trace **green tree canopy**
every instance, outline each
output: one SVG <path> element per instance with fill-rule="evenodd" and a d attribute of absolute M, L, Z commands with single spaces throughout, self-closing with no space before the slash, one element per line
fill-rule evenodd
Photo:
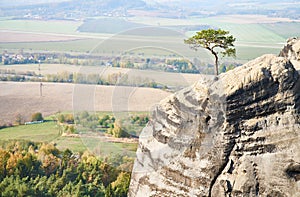
<path fill-rule="evenodd" d="M 185 44 L 187 44 L 193 49 L 197 51 L 198 48 L 203 48 L 208 50 L 214 55 L 215 59 L 215 74 L 218 75 L 218 67 L 219 59 L 218 55 L 219 51 L 215 50 L 218 48 L 221 49 L 221 54 L 224 56 L 231 56 L 235 57 L 236 51 L 233 44 L 236 39 L 231 35 L 228 35 L 230 31 L 225 31 L 221 29 L 216 30 L 212 29 L 206 29 L 208 30 L 203 30 L 199 32 L 196 32 L 196 35 L 184 40 Z"/>

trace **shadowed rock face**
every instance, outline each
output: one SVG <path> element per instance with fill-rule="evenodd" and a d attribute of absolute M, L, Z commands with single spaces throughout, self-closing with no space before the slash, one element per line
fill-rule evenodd
<path fill-rule="evenodd" d="M 222 74 L 216 78 L 202 78 L 193 86 L 180 91 L 162 101 L 154 110 L 151 122 L 145 127 L 141 135 L 129 191 L 129 196 L 161 196 L 244 196 L 300 196 L 300 115 L 300 84 L 299 75 L 292 62 L 299 60 L 299 50 L 295 49 L 294 45 L 300 44 L 300 40 L 289 40 L 284 50 L 280 54 L 281 58 L 274 55 L 265 55 L 229 72 Z M 290 44 L 290 49 L 286 48 Z M 293 48 L 293 53 L 289 50 Z"/>

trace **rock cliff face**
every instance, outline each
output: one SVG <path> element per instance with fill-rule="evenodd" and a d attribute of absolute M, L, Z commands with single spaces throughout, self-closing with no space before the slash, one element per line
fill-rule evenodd
<path fill-rule="evenodd" d="M 161 197 L 178 196 L 267 196 L 300 196 L 300 96 L 300 82 L 299 75 L 292 62 L 300 61 L 299 51 L 300 40 L 294 39 L 289 41 L 278 57 L 274 55 L 265 55 L 233 70 L 211 79 L 202 77 L 198 83 L 175 94 L 165 99 L 154 110 L 152 120 L 144 129 L 141 135 L 129 191 L 129 196 L 134 197 L 157 196 Z"/>

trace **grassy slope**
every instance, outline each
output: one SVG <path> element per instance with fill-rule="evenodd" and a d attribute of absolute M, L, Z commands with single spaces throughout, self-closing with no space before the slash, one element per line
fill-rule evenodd
<path fill-rule="evenodd" d="M 26 125 L 17 126 L 3 129 L 0 130 L 0 139 L 7 140 L 13 139 L 17 139 L 30 140 L 38 142 L 50 142 L 57 138 L 59 136 L 59 132 L 55 122 L 46 122 L 42 124 Z"/>
<path fill-rule="evenodd" d="M 63 137 L 59 135 L 59 130 L 55 122 L 46 122 L 41 124 L 28 125 L 24 125 L 7 128 L 0 130 L 0 141 L 16 139 L 14 140 L 28 140 L 36 142 L 42 142 L 55 143 L 59 149 L 69 149 L 75 152 L 82 152 L 88 150 L 98 155 L 105 156 L 112 154 L 125 154 L 129 156 L 134 156 L 138 144 L 122 143 L 115 143 L 107 142 L 98 138 L 88 137 L 82 137 L 78 138 L 72 137 Z"/>
<path fill-rule="evenodd" d="M 0 139 L 5 140 L 13 140 L 11 139 L 20 140 L 28 140 L 36 142 L 46 142 L 50 143 L 51 142 L 56 143 L 58 148 L 64 149 L 68 148 L 73 151 L 82 151 L 86 150 L 86 148 L 83 144 L 80 138 L 61 137 L 59 133 L 59 130 L 55 122 L 47 122 L 40 124 L 28 125 L 24 125 L 6 128 L 0 130 Z"/>

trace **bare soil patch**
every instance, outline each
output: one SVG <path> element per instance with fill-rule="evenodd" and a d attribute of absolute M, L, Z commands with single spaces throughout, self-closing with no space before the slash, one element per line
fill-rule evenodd
<path fill-rule="evenodd" d="M 0 82 L 0 125 L 14 122 L 16 115 L 20 113 L 27 122 L 33 113 L 40 112 L 45 116 L 53 114 L 59 111 L 71 111 L 75 110 L 98 111 L 148 111 L 161 100 L 171 94 L 171 93 L 157 89 L 147 88 L 123 87 L 107 86 L 72 84 L 50 83 L 43 83 L 42 96 L 40 96 L 40 83 L 28 82 Z"/>
<path fill-rule="evenodd" d="M 68 41 L 77 40 L 82 39 L 77 37 L 72 36 L 58 35 L 53 35 L 38 33 L 32 33 L 8 31 L 3 30 L 1 31 L 0 32 L 0 43 L 8 43 L 27 42 L 53 42 Z"/>

